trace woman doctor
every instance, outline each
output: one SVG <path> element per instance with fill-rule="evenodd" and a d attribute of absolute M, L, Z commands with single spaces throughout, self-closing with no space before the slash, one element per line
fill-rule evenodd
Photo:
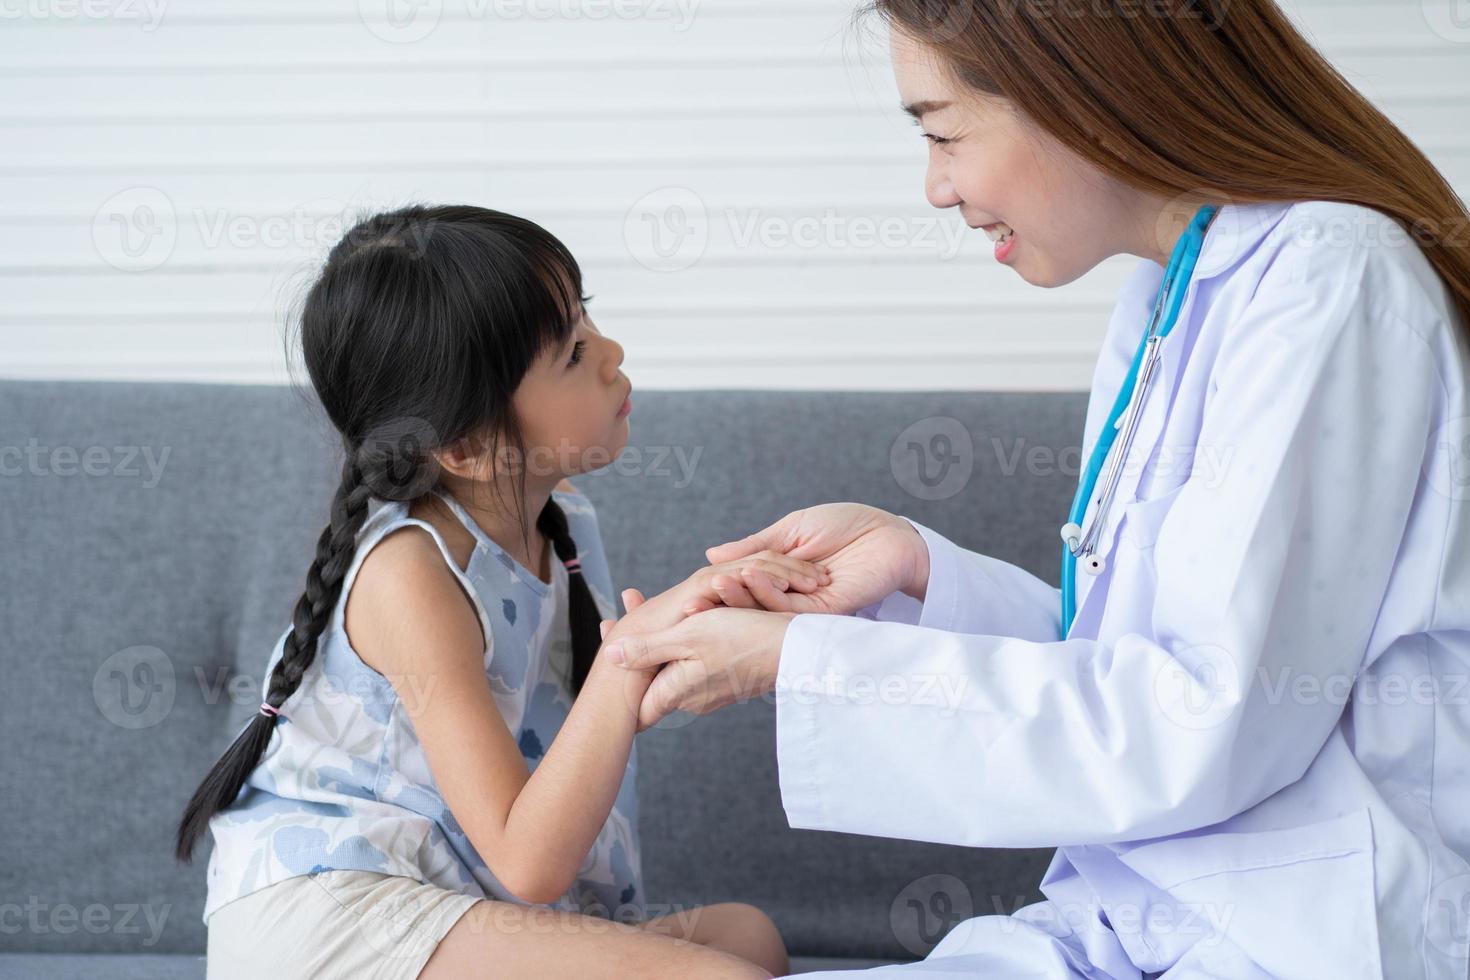
<path fill-rule="evenodd" d="M 722 583 L 724 606 L 661 620 L 634 590 L 603 651 L 635 668 L 664 665 L 641 708 L 645 727 L 673 708 L 699 712 L 775 690 L 780 790 L 791 826 L 982 847 L 1058 847 L 1040 887 L 1046 901 L 959 923 L 924 962 L 877 970 L 908 976 L 1147 978 L 1466 978 L 1470 935 L 1470 407 L 1467 397 L 1470 230 L 1464 205 L 1416 147 L 1309 47 L 1270 0 L 1066 4 L 877 0 L 890 27 L 899 94 L 930 144 L 926 196 L 997 239 L 996 258 L 1034 286 L 1063 286 L 1117 253 L 1140 257 L 1118 298 L 1095 372 L 1082 442 L 1086 471 L 1062 542 L 1062 591 L 1010 564 L 965 550 L 911 520 L 849 502 L 811 507 L 707 554 L 712 563 L 771 548 L 827 564 L 833 583 L 814 595 L 787 594 L 759 575 Z M 948 678 L 952 699 L 915 696 L 934 677 Z M 1210 452 L 1221 472 L 1178 462 Z"/>

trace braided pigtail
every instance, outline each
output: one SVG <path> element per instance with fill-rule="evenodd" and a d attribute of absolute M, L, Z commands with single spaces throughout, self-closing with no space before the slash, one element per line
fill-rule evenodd
<path fill-rule="evenodd" d="M 575 700 L 592 666 L 601 643 L 600 623 L 602 614 L 581 571 L 576 544 L 570 533 L 566 516 L 554 499 L 549 499 L 537 522 L 538 530 L 549 540 L 558 558 L 565 564 L 568 574 L 569 598 L 569 613 L 572 653 L 572 667 L 568 685 Z"/>
<path fill-rule="evenodd" d="M 284 640 L 283 651 L 270 676 L 266 697 L 259 710 L 201 783 L 186 806 L 177 830 L 176 858 L 190 864 L 195 843 L 204 835 L 211 817 L 233 803 L 264 754 L 274 729 L 284 718 L 280 709 L 298 689 L 305 673 L 316 657 L 318 642 L 341 595 L 344 578 L 354 556 L 357 535 L 365 523 L 370 499 L 411 500 L 423 494 L 437 480 L 437 467 L 420 450 L 420 437 L 412 431 L 394 438 L 373 440 L 354 450 L 349 447 L 340 482 L 332 503 L 330 522 L 318 539 L 316 556 L 307 573 L 305 589 L 294 608 L 291 631 Z"/>

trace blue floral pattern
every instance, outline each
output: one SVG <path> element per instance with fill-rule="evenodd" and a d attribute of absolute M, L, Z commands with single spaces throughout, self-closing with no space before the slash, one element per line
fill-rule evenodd
<path fill-rule="evenodd" d="M 382 503 L 362 528 L 340 598 L 299 689 L 288 699 L 264 757 L 233 804 L 210 821 L 215 846 L 209 862 L 205 919 L 221 905 L 285 878 L 331 869 L 361 869 L 406 876 L 470 895 L 524 904 L 497 881 L 444 802 L 406 712 L 390 682 L 359 659 L 343 630 L 343 610 L 357 572 L 368 551 L 388 533 L 410 524 L 429 531 L 472 597 L 488 643 L 483 660 L 493 697 L 530 770 L 534 771 L 569 713 L 572 701 L 562 678 L 570 661 L 566 571 L 554 561 L 552 583 L 544 583 L 491 540 L 451 496 L 440 494 L 478 541 L 468 566 L 461 574 L 436 528 L 410 517 L 405 503 Z M 632 921 L 645 917 L 637 823 L 635 744 L 611 813 L 568 892 L 551 907 Z M 611 581 L 593 508 L 583 495 L 558 491 L 553 495 L 567 517 L 586 579 L 605 618 L 614 616 Z M 267 664 L 266 677 L 280 657 L 288 630 L 281 635 Z"/>

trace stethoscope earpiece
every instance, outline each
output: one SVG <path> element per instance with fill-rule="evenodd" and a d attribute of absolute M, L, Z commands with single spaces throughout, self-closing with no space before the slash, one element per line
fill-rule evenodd
<path fill-rule="evenodd" d="M 1083 562 L 1083 569 L 1091 575 L 1096 576 L 1102 574 L 1106 567 L 1106 563 L 1104 558 L 1098 555 L 1092 555 Z"/>

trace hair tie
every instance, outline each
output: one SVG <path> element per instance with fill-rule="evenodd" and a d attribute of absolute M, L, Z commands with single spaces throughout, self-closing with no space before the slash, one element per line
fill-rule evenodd
<path fill-rule="evenodd" d="M 579 572 L 581 567 L 580 560 L 575 558 L 564 561 L 564 566 L 569 573 Z"/>
<path fill-rule="evenodd" d="M 282 716 L 280 709 L 263 701 L 260 706 L 259 713 L 268 716 Z"/>

